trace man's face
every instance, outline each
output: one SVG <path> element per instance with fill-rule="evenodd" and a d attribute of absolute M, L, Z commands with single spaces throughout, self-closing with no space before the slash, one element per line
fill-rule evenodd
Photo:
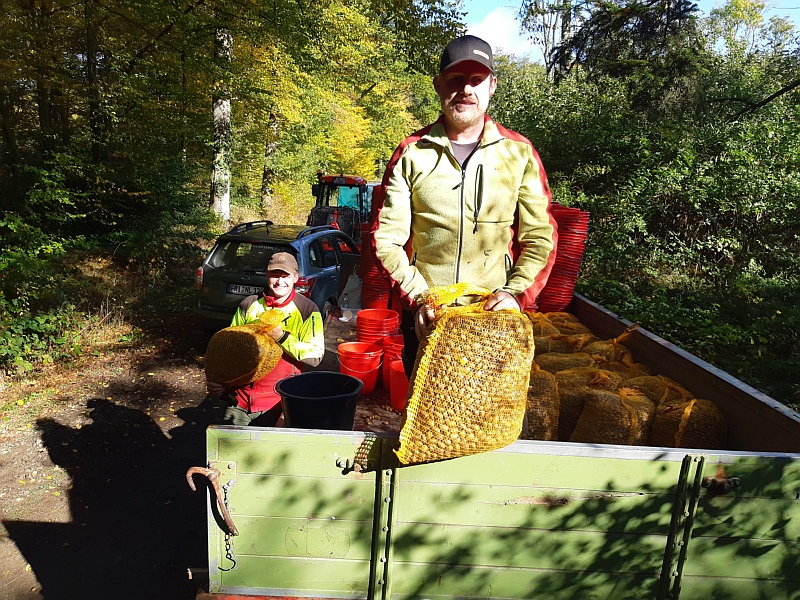
<path fill-rule="evenodd" d="M 496 78 L 486 66 L 476 62 L 467 61 L 457 65 L 438 75 L 434 79 L 434 87 L 439 96 L 442 109 L 449 123 L 459 129 L 465 129 L 482 122 L 490 100 L 496 89 Z"/>
<path fill-rule="evenodd" d="M 271 295 L 279 301 L 285 300 L 291 293 L 299 277 L 297 274 L 292 274 L 277 270 L 272 270 L 268 272 L 268 288 Z"/>

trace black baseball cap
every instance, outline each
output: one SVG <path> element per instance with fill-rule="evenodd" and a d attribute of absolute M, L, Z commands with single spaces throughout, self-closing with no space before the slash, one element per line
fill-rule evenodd
<path fill-rule="evenodd" d="M 451 41 L 446 47 L 442 54 L 440 61 L 440 73 L 462 62 L 469 61 L 477 62 L 489 68 L 492 73 L 494 73 L 494 67 L 492 50 L 490 45 L 485 41 L 475 36 L 469 35 L 465 35 Z"/>

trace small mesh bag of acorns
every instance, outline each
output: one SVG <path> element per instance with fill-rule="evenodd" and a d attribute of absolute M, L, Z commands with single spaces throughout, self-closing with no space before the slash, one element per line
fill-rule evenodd
<path fill-rule="evenodd" d="M 281 310 L 273 309 L 260 313 L 258 321 L 242 325 L 228 327 L 215 333 L 209 341 L 204 362 L 207 381 L 230 387 L 237 387 L 260 379 L 275 368 L 282 355 L 282 348 L 267 334 L 280 323 L 285 316 Z"/>
<path fill-rule="evenodd" d="M 465 284 L 432 288 L 425 301 L 433 308 L 435 317 L 432 331 L 420 346 L 412 375 L 406 418 L 400 433 L 400 445 L 396 453 L 402 464 L 420 463 L 469 455 L 501 448 L 515 441 L 520 434 L 524 420 L 531 364 L 534 352 L 533 332 L 530 320 L 518 310 L 486 311 L 483 304 L 493 294 L 485 289 Z M 480 302 L 463 306 L 450 306 L 459 296 L 481 296 Z"/>

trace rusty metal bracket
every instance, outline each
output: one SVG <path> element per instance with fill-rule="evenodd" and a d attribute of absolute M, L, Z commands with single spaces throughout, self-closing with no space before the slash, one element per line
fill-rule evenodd
<path fill-rule="evenodd" d="M 205 475 L 213 487 L 220 513 L 227 527 L 230 534 L 234 536 L 238 535 L 238 530 L 235 525 L 229 512 L 223 497 L 219 482 L 220 475 L 220 471 L 213 467 L 192 467 L 187 470 L 186 476 L 187 482 L 192 491 L 197 491 L 192 477 L 195 473 Z"/>
<path fill-rule="evenodd" d="M 704 477 L 702 483 L 702 488 L 709 488 L 709 493 L 716 494 L 724 494 L 733 489 L 740 487 L 741 483 L 741 479 L 734 477 L 728 478 Z"/>

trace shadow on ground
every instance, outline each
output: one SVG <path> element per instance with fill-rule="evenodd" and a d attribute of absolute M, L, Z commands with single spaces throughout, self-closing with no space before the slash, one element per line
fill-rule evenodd
<path fill-rule="evenodd" d="M 208 425 L 218 421 L 219 408 L 212 401 L 205 400 L 195 407 L 183 408 L 176 414 L 185 422 L 165 434 L 145 411 L 119 405 L 107 400 L 91 399 L 87 403 L 92 422 L 80 428 L 67 427 L 51 419 L 42 419 L 36 422 L 44 444 L 53 462 L 69 472 L 73 483 L 68 495 L 73 522 L 59 523 L 12 521 L 3 524 L 34 571 L 41 586 L 41 597 L 48 599 L 105 598 L 123 599 L 174 600 L 194 598 L 198 587 L 187 579 L 186 567 L 204 567 L 207 561 L 205 499 L 199 496 L 205 491 L 201 484 L 194 494 L 186 484 L 185 473 L 188 467 L 205 464 L 205 431 Z"/>

